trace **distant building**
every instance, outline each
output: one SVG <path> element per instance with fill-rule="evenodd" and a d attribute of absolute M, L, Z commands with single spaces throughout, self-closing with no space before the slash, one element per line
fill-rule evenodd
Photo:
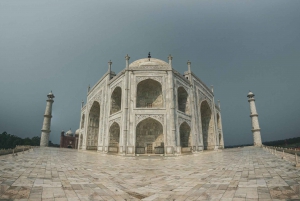
<path fill-rule="evenodd" d="M 79 129 L 77 130 L 76 131 L 74 136 L 73 133 L 71 129 L 65 133 L 63 130 L 61 133 L 60 144 L 60 148 L 68 148 L 77 149 L 78 147 L 78 143 Z"/>
<path fill-rule="evenodd" d="M 159 59 L 151 58 L 150 52 L 148 58 L 139 59 L 130 64 L 128 55 L 125 57 L 126 61 L 126 68 L 116 75 L 111 69 L 112 61 L 108 61 L 108 71 L 92 88 L 88 87 L 87 101 L 86 106 L 82 104 L 79 137 L 79 149 L 88 150 L 96 150 L 99 152 L 120 154 L 125 155 L 148 154 L 158 154 L 171 155 L 185 153 L 193 153 L 204 150 L 212 150 L 223 149 L 224 145 L 220 105 L 215 104 L 213 89 L 206 86 L 191 70 L 191 62 L 187 61 L 187 71 L 183 74 L 178 72 L 172 68 L 172 59 L 171 54 L 168 58 L 168 63 Z"/>

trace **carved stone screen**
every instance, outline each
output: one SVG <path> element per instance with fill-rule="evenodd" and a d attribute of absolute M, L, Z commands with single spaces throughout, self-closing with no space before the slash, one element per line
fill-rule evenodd
<path fill-rule="evenodd" d="M 109 132 L 110 136 L 109 141 L 109 147 L 119 147 L 120 130 L 120 128 L 118 124 L 119 123 L 114 122 L 111 126 Z"/>
<path fill-rule="evenodd" d="M 178 110 L 183 112 L 187 114 L 189 114 L 189 110 L 188 95 L 187 91 L 182 87 L 179 87 L 178 90 Z"/>
<path fill-rule="evenodd" d="M 92 106 L 90 110 L 89 117 L 88 127 L 87 134 L 87 143 L 88 149 L 96 149 L 98 141 L 99 125 L 100 111 L 100 107 L 99 103 L 95 101 Z"/>
<path fill-rule="evenodd" d="M 116 88 L 115 88 L 111 96 L 111 105 L 110 114 L 113 114 L 121 110 L 121 89 L 122 88 L 118 87 Z"/>
<path fill-rule="evenodd" d="M 139 123 L 137 126 L 136 131 L 136 146 L 137 150 L 145 150 L 146 153 L 150 152 L 149 146 L 153 147 L 152 148 L 152 154 L 154 149 L 155 151 L 156 149 L 154 148 L 159 148 L 161 149 L 157 149 L 158 151 L 154 153 L 162 152 L 160 151 L 164 148 L 163 129 L 163 128 L 160 122 L 151 118 L 147 118 Z"/>
<path fill-rule="evenodd" d="M 146 80 L 140 82 L 137 87 L 137 98 L 136 107 L 141 108 L 148 108 L 146 107 L 153 108 L 159 108 L 163 107 L 162 87 L 160 83 L 154 80 L 150 79 L 146 79 Z"/>
<path fill-rule="evenodd" d="M 204 149 L 206 150 L 215 148 L 214 147 L 213 128 L 213 121 L 211 117 L 212 115 L 212 113 L 208 104 L 207 101 L 203 101 L 201 104 L 201 109 L 200 107 L 201 115 L 202 131 L 203 135 L 203 139 Z"/>
<path fill-rule="evenodd" d="M 189 125 L 185 122 L 183 122 L 180 127 L 180 143 L 181 147 L 190 147 L 191 145 L 191 140 L 190 129 Z"/>

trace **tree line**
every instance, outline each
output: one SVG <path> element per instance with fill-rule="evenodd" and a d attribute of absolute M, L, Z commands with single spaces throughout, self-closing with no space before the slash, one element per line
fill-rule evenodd
<path fill-rule="evenodd" d="M 300 137 L 294 137 L 296 138 L 291 138 L 287 139 L 274 141 L 265 142 L 262 144 L 269 146 L 278 146 L 287 147 L 291 147 L 295 148 L 300 146 Z"/>
<path fill-rule="evenodd" d="M 268 146 L 274 146 L 283 147 L 292 148 L 296 148 L 300 147 L 300 137 L 294 137 L 296 138 L 291 138 L 282 140 L 270 141 L 264 142 L 261 144 Z M 240 144 L 242 145 L 237 145 L 225 146 L 225 148 L 231 148 L 240 147 L 249 146 L 253 146 L 253 144 Z"/>
<path fill-rule="evenodd" d="M 18 145 L 25 145 L 36 146 L 40 146 L 40 137 L 37 136 L 30 138 L 27 137 L 23 139 L 15 135 L 9 134 L 6 132 L 2 132 L 4 133 L 0 134 L 0 149 L 6 149 L 15 148 L 17 144 Z M 49 142 L 49 146 L 52 147 L 59 147 L 59 145 L 55 144 L 53 144 L 50 140 Z"/>

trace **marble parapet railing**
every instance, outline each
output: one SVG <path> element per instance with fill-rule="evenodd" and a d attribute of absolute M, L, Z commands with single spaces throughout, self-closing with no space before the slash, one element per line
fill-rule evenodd
<path fill-rule="evenodd" d="M 39 148 L 39 146 L 35 146 L 23 145 L 18 145 L 13 149 L 1 149 L 0 151 L 0 155 L 14 154 L 12 155 L 14 155 L 19 152 L 23 152 L 34 148 Z"/>
<path fill-rule="evenodd" d="M 268 146 L 262 145 L 262 148 L 274 155 L 280 157 L 285 160 L 295 164 L 296 167 L 300 167 L 299 159 L 300 153 L 300 149 L 286 148 L 280 147 Z"/>

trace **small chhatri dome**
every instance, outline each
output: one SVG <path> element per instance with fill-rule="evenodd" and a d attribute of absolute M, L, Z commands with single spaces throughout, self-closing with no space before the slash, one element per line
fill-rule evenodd
<path fill-rule="evenodd" d="M 53 93 L 52 94 L 52 89 L 51 92 L 46 96 L 50 99 L 56 98 L 55 97 Z"/>
<path fill-rule="evenodd" d="M 70 130 L 66 132 L 66 136 L 73 136 L 73 133 L 70 127 Z"/>
<path fill-rule="evenodd" d="M 78 129 L 75 131 L 75 135 L 79 135 L 80 131 L 80 129 Z"/>
<path fill-rule="evenodd" d="M 255 96 L 250 90 L 247 96 L 249 98 L 251 98 Z"/>

